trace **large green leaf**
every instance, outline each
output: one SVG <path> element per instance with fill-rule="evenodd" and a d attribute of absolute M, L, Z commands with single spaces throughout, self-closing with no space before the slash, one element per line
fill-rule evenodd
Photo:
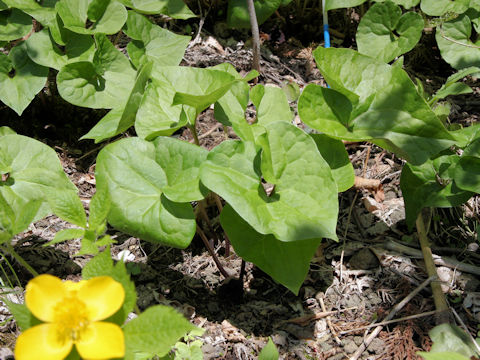
<path fill-rule="evenodd" d="M 17 9 L 13 9 L 9 10 L 5 10 L 0 12 L 0 41 L 9 41 L 21 38 L 28 34 L 32 28 L 32 20 L 30 16 L 21 11 Z"/>
<path fill-rule="evenodd" d="M 135 129 L 139 137 L 149 140 L 161 135 L 170 135 L 177 130 L 187 124 L 187 118 L 183 109 L 182 105 L 172 105 L 175 92 L 174 88 L 164 79 L 153 79 L 147 86 L 138 111 L 135 123 Z"/>
<path fill-rule="evenodd" d="M 414 84 L 403 70 L 396 66 L 390 66 L 382 62 L 360 54 L 352 50 L 331 48 L 327 49 L 319 48 L 313 52 L 317 65 L 332 89 L 325 88 L 312 84 L 305 88 L 299 100 L 298 108 L 301 119 L 310 127 L 335 138 L 357 141 L 369 140 L 407 159 L 416 165 L 421 163 L 454 143 L 453 138 L 416 89 Z"/>
<path fill-rule="evenodd" d="M 292 122 L 293 117 L 286 94 L 281 88 L 273 86 L 266 86 L 259 84 L 254 87 L 250 92 L 250 97 L 257 110 L 257 124 L 266 125 L 272 122 L 279 121 Z"/>
<path fill-rule="evenodd" d="M 237 80 L 234 76 L 225 71 L 221 71 L 215 69 L 171 66 L 154 68 L 152 72 L 152 77 L 169 82 L 176 91 L 173 101 L 173 105 L 178 104 L 182 104 L 190 106 L 196 109 L 197 114 L 204 110 L 223 96 Z"/>
<path fill-rule="evenodd" d="M 348 8 L 357 6 L 362 4 L 367 0 L 326 0 L 325 3 L 325 7 L 326 11 L 340 8 Z"/>
<path fill-rule="evenodd" d="M 130 42 L 127 46 L 127 50 L 134 65 L 137 67 L 142 63 L 149 60 L 154 62 L 156 66 L 165 66 L 170 65 L 174 66 L 179 65 L 190 40 L 190 37 L 175 34 L 154 24 L 144 16 L 133 11 L 129 11 L 127 21 L 125 25 L 124 32 L 135 41 Z"/>
<path fill-rule="evenodd" d="M 323 134 L 311 134 L 311 136 L 314 140 L 321 155 L 326 161 L 331 169 L 334 180 L 335 179 L 339 192 L 345 191 L 354 185 L 355 176 L 353 166 L 350 161 L 348 154 L 342 141 L 335 139 Z"/>
<path fill-rule="evenodd" d="M 420 0 L 390 0 L 395 4 L 403 6 L 405 9 L 409 9 L 413 7 L 418 5 L 420 2 Z M 374 1 L 380 3 L 378 2 L 391 1 L 389 0 L 374 0 Z"/>
<path fill-rule="evenodd" d="M 455 169 L 454 177 L 456 185 L 460 188 L 464 190 L 473 192 L 480 193 L 480 157 L 470 156 L 462 156 L 458 164 Z"/>
<path fill-rule="evenodd" d="M 147 14 L 162 14 L 167 15 L 175 19 L 188 19 L 196 16 L 188 7 L 182 0 L 118 0 L 126 6 L 133 9 L 137 12 Z"/>
<path fill-rule="evenodd" d="M 124 132 L 134 124 L 136 115 L 143 97 L 144 92 L 151 73 L 152 66 L 152 62 L 147 62 L 138 70 L 136 80 L 125 105 L 121 108 L 111 110 L 105 117 L 100 120 L 98 124 L 80 139 L 94 139 L 96 144 L 97 143 L 112 137 Z"/>
<path fill-rule="evenodd" d="M 447 154 L 428 161 L 421 165 L 415 166 L 406 163 L 402 170 L 400 183 L 405 203 L 406 219 L 408 227 L 413 227 L 417 217 L 421 210 L 426 207 L 450 207 L 457 206 L 467 201 L 474 193 L 459 188 L 454 180 L 455 176 L 455 170 L 460 160 L 459 156 L 455 154 Z"/>
<path fill-rule="evenodd" d="M 46 82 L 48 73 L 48 68 L 36 64 L 28 57 L 24 42 L 23 44 L 13 47 L 8 56 L 0 52 L 0 100 L 15 111 L 20 116 L 30 103 L 38 92 L 42 90 Z"/>
<path fill-rule="evenodd" d="M 48 29 L 44 29 L 33 34 L 26 42 L 28 56 L 36 63 L 40 65 L 53 68 L 59 70 L 66 64 L 79 61 L 92 61 L 95 50 L 95 45 L 94 41 L 90 36 L 77 34 L 72 32 L 68 42 L 66 43 L 65 50 L 63 50 L 55 44 Z"/>
<path fill-rule="evenodd" d="M 166 137 L 157 137 L 153 142 L 156 148 L 156 157 L 157 161 L 164 170 L 167 178 L 168 185 L 163 188 L 163 194 L 170 200 L 176 202 L 189 202 L 201 200 L 205 197 L 208 191 L 200 182 L 200 166 L 206 159 L 208 154 L 207 150 L 187 142 L 172 138 Z"/>
<path fill-rule="evenodd" d="M 65 27 L 70 30 L 82 34 L 95 34 L 99 33 L 108 34 L 115 34 L 122 28 L 127 18 L 127 11 L 124 6 L 120 2 L 113 0 L 60 0 L 56 5 L 56 9 L 63 22 Z M 89 19 L 88 15 L 94 17 Z"/>
<path fill-rule="evenodd" d="M 95 40 L 97 45 L 97 49 L 92 62 L 83 61 L 71 63 L 64 66 L 57 75 L 57 84 L 60 95 L 69 102 L 75 105 L 93 108 L 116 108 L 123 107 L 134 85 L 136 74 L 135 70 L 131 66 L 128 60 L 108 39 L 104 34 L 95 34 Z"/>
<path fill-rule="evenodd" d="M 288 242 L 280 241 L 270 234 L 261 234 L 254 229 L 239 215 L 234 211 L 230 205 L 226 205 L 221 214 L 220 220 L 223 228 L 227 234 L 237 254 L 247 261 L 252 262 L 275 280 L 286 287 L 294 293 L 297 294 L 308 272 L 310 266 L 310 262 L 316 250 L 321 243 L 321 239 L 305 240 Z"/>
<path fill-rule="evenodd" d="M 21 135 L 12 134 L 0 137 L 0 173 L 8 175 L 8 179 L 0 183 L 0 207 L 10 220 L 10 230 L 12 235 L 22 231 L 33 221 L 41 218 L 49 214 L 54 213 L 68 221 L 80 226 L 86 226 L 86 219 L 82 204 L 77 195 L 77 189 L 70 181 L 65 174 L 56 153 L 49 147 L 38 141 Z"/>
<path fill-rule="evenodd" d="M 422 0 L 420 5 L 422 11 L 426 14 L 430 16 L 441 16 L 447 13 L 453 13 L 462 14 L 468 9 L 470 4 L 470 0 Z"/>
<path fill-rule="evenodd" d="M 181 337 L 186 336 L 190 331 L 198 329 L 193 325 L 179 313 L 174 310 L 173 308 L 161 305 L 157 305 L 149 308 L 137 317 L 126 324 L 123 329 L 125 335 L 126 351 L 125 360 L 131 360 L 136 359 L 136 354 L 143 353 L 147 353 L 154 357 L 154 355 L 161 357 L 167 354 Z"/>
<path fill-rule="evenodd" d="M 442 58 L 454 68 L 459 70 L 460 69 L 471 67 L 471 66 L 480 67 L 480 42 L 473 42 L 470 40 L 472 32 L 472 25 L 468 15 L 461 15 L 453 20 L 444 23 L 436 28 L 436 39 Z"/>
<path fill-rule="evenodd" d="M 115 227 L 127 233 L 149 241 L 163 243 L 174 247 L 183 248 L 189 245 L 195 233 L 196 227 L 193 211 L 189 203 L 175 203 L 169 200 L 163 193 L 163 188 L 175 185 L 170 183 L 165 170 L 161 167 L 156 142 L 150 142 L 137 138 L 126 138 L 107 146 L 98 154 L 96 171 L 97 187 L 99 191 L 108 191 L 111 199 L 111 209 L 107 220 Z"/>
<path fill-rule="evenodd" d="M 402 15 L 402 11 L 399 6 L 390 1 L 385 1 L 387 2 L 374 4 L 362 18 L 357 30 L 356 37 L 359 52 L 366 55 L 388 62 L 409 51 L 415 46 L 420 39 L 423 30 L 424 24 L 423 18 L 418 14 L 414 12 L 408 12 Z"/>
<path fill-rule="evenodd" d="M 247 2 L 243 0 L 230 0 L 228 3 L 227 22 L 230 27 L 239 28 L 250 28 L 250 18 L 247 6 Z M 280 6 L 282 4 L 282 0 L 254 0 L 255 11 L 258 23 L 260 25 L 266 21 Z"/>
<path fill-rule="evenodd" d="M 263 149 L 261 155 L 252 142 L 228 141 L 224 142 L 211 151 L 201 169 L 201 182 L 226 200 L 235 210 L 242 217 L 260 234 L 272 234 L 281 241 L 290 241 L 326 237 L 337 240 L 335 231 L 338 209 L 337 188 L 328 165 L 319 153 L 313 140 L 301 130 L 285 122 L 277 122 L 266 125 L 266 133 L 261 141 Z M 261 184 L 262 175 L 267 182 L 275 186 L 273 193 L 268 197 Z"/>

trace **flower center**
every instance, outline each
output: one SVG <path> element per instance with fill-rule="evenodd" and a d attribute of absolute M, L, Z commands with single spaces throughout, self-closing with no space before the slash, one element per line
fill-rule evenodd
<path fill-rule="evenodd" d="M 67 296 L 55 306 L 55 318 L 54 322 L 58 327 L 58 331 L 57 335 L 60 342 L 65 342 L 68 340 L 75 342 L 79 340 L 87 328 L 89 324 L 87 307 L 86 307 L 85 303 L 74 296 Z"/>

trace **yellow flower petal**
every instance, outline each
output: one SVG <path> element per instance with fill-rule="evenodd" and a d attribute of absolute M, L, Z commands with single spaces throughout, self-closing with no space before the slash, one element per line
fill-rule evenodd
<path fill-rule="evenodd" d="M 60 279 L 54 276 L 46 274 L 38 276 L 31 280 L 29 282 L 26 287 L 25 302 L 28 309 L 39 319 L 46 322 L 51 322 L 54 318 L 54 313 L 55 305 L 64 298 L 67 293 L 67 291 Z"/>
<path fill-rule="evenodd" d="M 89 312 L 88 320 L 93 321 L 102 320 L 107 318 L 119 310 L 124 301 L 125 295 L 124 289 L 122 285 L 108 276 L 99 276 L 86 281 L 79 289 L 77 295 L 78 299 L 84 302 Z"/>
<path fill-rule="evenodd" d="M 67 291 L 72 292 L 78 291 L 87 281 L 86 280 L 82 280 L 78 282 L 75 282 L 68 280 L 64 282 L 63 283 L 63 284 Z"/>
<path fill-rule="evenodd" d="M 107 322 L 94 322 L 88 326 L 87 330 L 76 343 L 77 350 L 81 357 L 85 359 L 103 359 L 120 358 L 124 356 L 125 352 L 124 334 L 119 326 L 115 324 Z"/>
<path fill-rule="evenodd" d="M 57 330 L 55 324 L 41 324 L 28 329 L 19 336 L 16 343 L 15 352 L 15 360 L 30 360 L 34 359 L 51 360 L 63 360 L 71 351 L 73 343 L 70 341 L 60 342 L 57 334 Z"/>

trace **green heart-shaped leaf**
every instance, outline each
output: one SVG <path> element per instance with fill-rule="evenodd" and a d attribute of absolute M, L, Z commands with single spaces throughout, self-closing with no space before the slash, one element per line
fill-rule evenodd
<path fill-rule="evenodd" d="M 135 66 L 139 67 L 142 62 L 151 60 L 155 65 L 162 66 L 166 66 L 170 65 L 174 66 L 179 65 L 183 57 L 186 48 L 190 40 L 190 37 L 175 34 L 154 24 L 144 16 L 133 11 L 129 11 L 127 21 L 125 25 L 124 32 L 135 41 L 130 42 L 127 46 L 127 50 L 132 61 Z"/>
<path fill-rule="evenodd" d="M 441 16 L 447 13 L 452 13 L 461 14 L 465 12 L 469 8 L 470 0 L 422 0 L 420 5 L 422 11 L 426 14 L 430 16 Z"/>
<path fill-rule="evenodd" d="M 83 61 L 92 61 L 95 50 L 95 44 L 93 39 L 89 36 L 72 33 L 69 40 L 66 44 L 64 52 L 55 44 L 48 29 L 44 29 L 33 34 L 26 42 L 28 56 L 36 63 L 40 65 L 53 68 L 59 70 L 65 65 L 69 63 Z"/>
<path fill-rule="evenodd" d="M 362 18 L 357 30 L 356 37 L 359 52 L 366 55 L 388 62 L 409 51 L 415 46 L 420 39 L 423 30 L 424 24 L 423 18 L 418 14 L 414 12 L 409 12 L 402 15 L 402 11 L 399 6 L 390 1 L 385 1 L 387 2 L 374 4 Z"/>
<path fill-rule="evenodd" d="M 5 10 L 0 12 L 0 41 L 9 41 L 21 38 L 25 36 L 29 33 L 32 28 L 32 20 L 30 16 L 21 11 L 17 9 L 12 9 L 10 10 Z"/>
<path fill-rule="evenodd" d="M 314 53 L 318 67 L 332 89 L 328 89 L 312 84 L 307 86 L 300 97 L 298 106 L 301 119 L 309 126 L 334 138 L 356 141 L 370 140 L 380 146 L 392 151 L 416 164 L 421 164 L 431 156 L 454 144 L 453 138 L 422 97 L 418 94 L 414 84 L 403 70 L 396 66 L 391 66 L 348 49 L 328 49 L 318 48 Z"/>
<path fill-rule="evenodd" d="M 251 28 L 250 19 L 247 6 L 247 2 L 243 0 L 230 0 L 228 4 L 227 22 L 230 27 L 239 28 Z M 256 0 L 254 3 L 257 20 L 259 25 L 266 21 L 279 7 L 282 3 L 282 0 Z"/>
<path fill-rule="evenodd" d="M 159 163 L 159 153 L 156 142 L 150 142 L 137 138 L 127 138 L 108 145 L 98 154 L 96 171 L 97 187 L 98 191 L 108 191 L 111 199 L 111 208 L 108 218 L 108 222 L 120 230 L 148 241 L 161 243 L 178 248 L 184 248 L 189 245 L 196 230 L 195 218 L 190 203 L 172 203 L 163 193 L 163 188 L 175 185 L 170 183 L 165 171 Z M 162 140 L 158 140 L 159 145 Z"/>
<path fill-rule="evenodd" d="M 56 5 L 56 9 L 63 22 L 65 27 L 70 30 L 82 34 L 96 34 L 100 33 L 107 34 L 115 34 L 122 28 L 127 18 L 127 11 L 123 5 L 117 1 L 103 0 L 60 0 Z M 90 20 L 91 25 L 86 26 Z M 93 18 L 88 18 L 89 14 Z"/>
<path fill-rule="evenodd" d="M 38 92 L 42 90 L 46 82 L 48 73 L 48 68 L 38 65 L 31 61 L 27 54 L 26 48 L 24 43 L 11 49 L 9 55 L 0 54 L 0 82 L 2 85 L 0 88 L 0 100 L 15 111 L 20 116 L 30 103 Z"/>
<path fill-rule="evenodd" d="M 461 15 L 453 20 L 444 23 L 436 28 L 436 39 L 442 58 L 454 68 L 457 70 L 473 66 L 480 67 L 480 52 L 479 43 L 474 43 L 470 40 L 472 32 L 472 25 L 468 16 L 464 15 Z"/>
<path fill-rule="evenodd" d="M 308 272 L 310 266 L 310 262 L 316 250 L 321 243 L 321 239 L 305 240 L 286 242 L 278 240 L 272 235 L 267 235 L 261 234 L 256 231 L 240 216 L 234 211 L 230 205 L 226 205 L 223 210 L 220 217 L 221 224 L 232 244 L 237 255 L 241 256 L 245 260 L 253 263 L 275 280 L 286 287 L 294 293 L 297 294 Z"/>
<path fill-rule="evenodd" d="M 57 75 L 57 84 L 60 95 L 67 101 L 75 105 L 93 108 L 119 108 L 125 106 L 125 100 L 129 95 L 134 85 L 136 73 L 128 60 L 108 39 L 104 34 L 95 34 L 95 40 L 97 45 L 97 49 L 92 62 L 83 61 L 71 63 L 64 66 Z"/>
<path fill-rule="evenodd" d="M 220 195 L 260 234 L 272 234 L 281 241 L 291 241 L 325 237 L 336 239 L 335 229 L 338 209 L 337 188 L 328 165 L 319 153 L 313 140 L 301 130 L 285 122 L 276 122 L 266 125 L 266 133 L 261 141 L 263 150 L 261 155 L 252 142 L 225 141 L 210 152 L 201 170 L 201 180 L 203 184 Z M 261 185 L 261 176 L 268 182 L 274 185 L 273 193 L 269 197 Z"/>

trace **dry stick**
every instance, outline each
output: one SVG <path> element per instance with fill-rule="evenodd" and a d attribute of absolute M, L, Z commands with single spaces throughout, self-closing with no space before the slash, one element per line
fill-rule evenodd
<path fill-rule="evenodd" d="M 428 286 L 432 281 L 437 279 L 437 275 L 431 276 L 423 282 L 415 289 L 401 301 L 396 305 L 393 308 L 387 316 L 386 315 L 385 321 L 392 320 L 395 315 L 413 298 L 424 288 Z M 378 325 L 377 326 L 368 337 L 364 338 L 363 342 L 349 360 L 357 360 L 370 344 L 373 340 L 379 334 L 383 327 L 384 326 Z"/>
<path fill-rule="evenodd" d="M 250 19 L 251 28 L 252 34 L 253 60 L 252 67 L 260 73 L 260 44 L 259 29 L 254 4 L 254 0 L 247 0 L 248 11 Z"/>
<path fill-rule="evenodd" d="M 326 321 L 331 333 L 332 333 L 334 340 L 338 343 L 336 344 L 341 344 L 341 340 L 338 337 L 337 333 L 334 328 L 329 315 L 327 316 L 326 317 Z M 327 313 L 326 308 L 322 296 L 321 298 L 320 296 L 319 301 L 323 313 Z"/>
<path fill-rule="evenodd" d="M 404 317 L 386 321 L 384 321 L 377 323 L 360 327 L 353 329 L 339 332 L 340 336 L 345 334 L 367 329 L 378 326 L 382 326 L 398 322 L 429 316 L 436 314 L 438 312 L 435 310 L 419 314 Z"/>
<path fill-rule="evenodd" d="M 474 345 L 479 355 L 480 353 L 480 344 L 474 339 L 469 330 L 463 321 L 459 316 L 455 309 L 452 307 L 450 307 L 450 309 L 454 315 L 454 316 L 460 324 L 464 330 L 467 334 L 469 338 Z"/>
<path fill-rule="evenodd" d="M 437 276 L 437 270 L 433 260 L 432 253 L 427 236 L 427 232 L 423 215 L 423 211 L 421 211 L 417 217 L 416 224 L 417 231 L 427 274 L 430 277 Z M 431 284 L 432 294 L 436 310 L 440 312 L 436 315 L 436 325 L 449 322 L 448 304 L 441 288 L 441 284 L 437 281 L 433 281 Z"/>
<path fill-rule="evenodd" d="M 206 236 L 202 230 L 197 224 L 196 230 L 199 235 L 204 243 L 204 244 L 211 255 L 217 267 L 222 275 L 226 278 L 230 276 L 223 267 L 218 258 L 214 250 L 210 244 Z"/>
<path fill-rule="evenodd" d="M 480 276 L 480 267 L 475 266 L 470 264 L 464 263 L 452 258 L 446 257 L 441 257 L 437 255 L 432 255 L 434 264 L 451 268 L 464 272 L 474 274 Z M 383 246 L 385 249 L 394 251 L 408 255 L 414 257 L 422 257 L 422 251 L 388 240 Z"/>

